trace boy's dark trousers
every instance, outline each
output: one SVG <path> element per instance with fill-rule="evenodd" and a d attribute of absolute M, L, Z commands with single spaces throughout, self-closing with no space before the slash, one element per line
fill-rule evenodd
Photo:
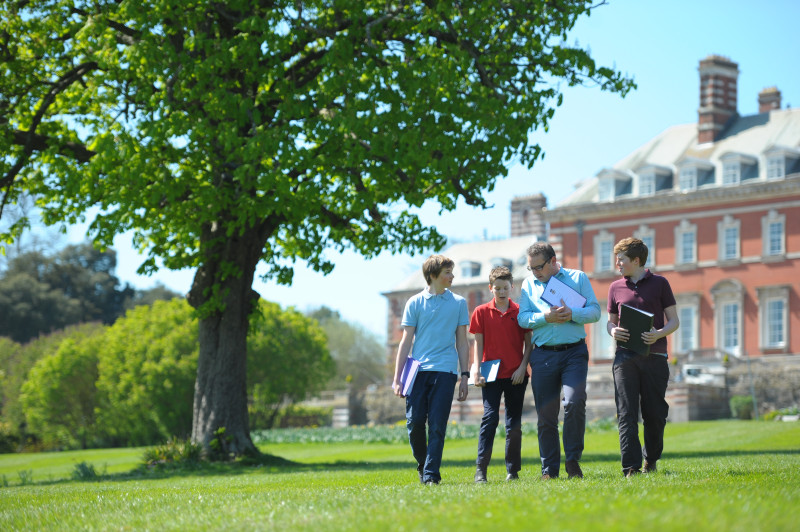
<path fill-rule="evenodd" d="M 410 395 L 406 399 L 406 410 L 407 426 L 412 453 L 418 464 L 422 466 L 423 475 L 421 479 L 424 482 L 437 482 L 441 480 L 440 469 L 447 425 L 455 388 L 458 378 L 455 374 L 435 371 L 419 371 L 414 382 Z M 426 423 L 429 430 L 426 438 Z"/>
<path fill-rule="evenodd" d="M 527 375 L 523 382 L 513 386 L 511 378 L 499 379 L 482 387 L 484 413 L 481 423 L 478 448 L 477 465 L 485 471 L 489 464 L 491 459 L 496 431 L 499 421 L 499 415 L 501 396 L 505 396 L 505 416 L 506 436 L 505 459 L 507 473 L 518 473 L 521 468 L 521 420 L 525 393 L 528 382 Z"/>
<path fill-rule="evenodd" d="M 655 463 L 661 456 L 663 449 L 663 438 L 669 407 L 665 399 L 665 395 L 669 378 L 669 368 L 666 356 L 655 354 L 643 355 L 618 347 L 613 365 L 616 404 L 618 417 L 621 460 L 623 471 L 630 469 L 640 470 L 643 456 L 649 463 Z M 644 431 L 644 449 L 642 449 L 638 433 L 639 408 L 640 404 Z"/>

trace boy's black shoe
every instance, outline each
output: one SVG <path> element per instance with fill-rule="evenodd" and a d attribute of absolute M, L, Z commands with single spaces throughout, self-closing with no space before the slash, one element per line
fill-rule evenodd
<path fill-rule="evenodd" d="M 511 481 L 520 479 L 519 478 L 518 473 L 514 472 L 515 473 L 508 473 L 506 479 L 506 481 Z"/>
<path fill-rule="evenodd" d="M 568 475 L 568 479 L 577 478 L 583 478 L 583 474 L 578 462 L 579 461 L 573 460 L 568 460 L 565 464 L 565 468 Z"/>
<path fill-rule="evenodd" d="M 424 481 L 423 466 L 422 464 L 418 464 L 418 469 L 417 467 L 420 482 L 424 484 L 425 483 Z"/>
<path fill-rule="evenodd" d="M 474 482 L 477 483 L 487 483 L 486 469 L 481 467 L 482 466 L 477 466 L 474 478 Z"/>
<path fill-rule="evenodd" d="M 657 467 L 656 462 L 652 462 L 652 463 L 645 460 L 643 469 L 643 473 L 654 473 L 657 471 Z"/>

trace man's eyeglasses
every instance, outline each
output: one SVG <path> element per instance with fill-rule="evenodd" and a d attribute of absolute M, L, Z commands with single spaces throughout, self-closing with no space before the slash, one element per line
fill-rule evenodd
<path fill-rule="evenodd" d="M 540 265 L 531 267 L 532 266 L 528 266 L 525 268 L 529 271 L 538 271 L 536 272 L 542 271 L 542 270 L 550 261 L 552 257 L 550 257 L 541 264 Z"/>

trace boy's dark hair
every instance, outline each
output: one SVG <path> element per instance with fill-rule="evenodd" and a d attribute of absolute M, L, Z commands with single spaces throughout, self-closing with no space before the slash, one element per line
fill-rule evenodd
<path fill-rule="evenodd" d="M 432 255 L 426 259 L 422 267 L 423 273 L 427 284 L 430 285 L 433 278 L 438 277 L 442 270 L 446 268 L 454 268 L 454 261 L 451 259 L 442 255 Z"/>
<path fill-rule="evenodd" d="M 646 263 L 648 256 L 648 249 L 642 240 L 633 237 L 629 237 L 621 240 L 614 246 L 613 251 L 614 255 L 623 254 L 632 260 L 638 257 L 639 261 L 639 265 L 643 267 Z"/>
<path fill-rule="evenodd" d="M 545 242 L 536 242 L 527 248 L 527 256 L 532 257 L 539 255 L 543 255 L 546 261 L 551 259 L 551 258 L 557 256 L 553 248 L 549 243 Z"/>
<path fill-rule="evenodd" d="M 489 278 L 489 284 L 493 285 L 496 280 L 504 280 L 508 281 L 513 284 L 513 276 L 511 272 L 507 267 L 503 266 L 497 266 L 490 271 Z"/>

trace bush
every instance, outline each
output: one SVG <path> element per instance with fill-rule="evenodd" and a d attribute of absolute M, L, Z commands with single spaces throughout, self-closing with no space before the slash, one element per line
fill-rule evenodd
<path fill-rule="evenodd" d="M 733 418 L 742 419 L 753 419 L 753 404 L 751 396 L 744 396 L 738 395 L 730 398 L 730 409 Z"/>
<path fill-rule="evenodd" d="M 300 405 L 290 405 L 280 410 L 277 419 L 276 426 L 282 428 L 292 428 L 313 427 L 330 426 L 332 423 L 332 407 L 315 407 Z"/>
<path fill-rule="evenodd" d="M 202 456 L 202 445 L 195 444 L 188 440 L 174 439 L 170 439 L 164 444 L 149 448 L 144 452 L 143 456 L 144 466 L 151 467 L 176 466 L 190 464 L 200 464 Z"/>

